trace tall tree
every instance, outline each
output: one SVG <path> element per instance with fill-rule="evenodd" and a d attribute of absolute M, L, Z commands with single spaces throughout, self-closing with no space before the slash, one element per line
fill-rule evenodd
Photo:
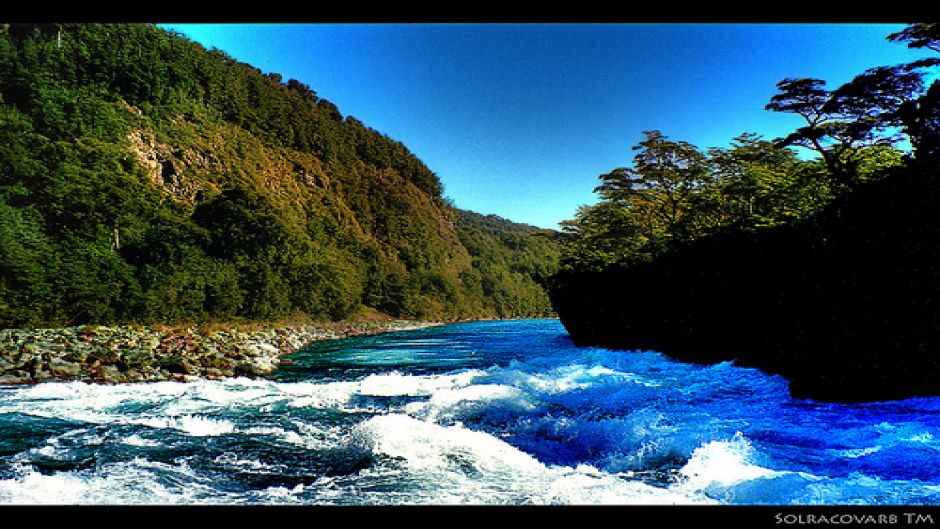
<path fill-rule="evenodd" d="M 709 150 L 709 162 L 717 180 L 716 187 L 719 194 L 720 220 L 722 224 L 733 223 L 743 227 L 771 226 L 802 216 L 810 210 L 815 202 L 810 196 L 805 196 L 813 187 L 802 178 L 801 163 L 791 149 L 780 146 L 753 133 L 744 133 L 733 139 L 731 148 L 714 148 Z"/>
<path fill-rule="evenodd" d="M 885 131 L 900 124 L 899 110 L 907 102 L 911 101 L 923 86 L 919 73 L 882 67 L 870 69 L 834 91 L 826 90 L 825 81 L 809 78 L 785 79 L 778 84 L 779 93 L 773 96 L 766 108 L 771 111 L 798 114 L 806 124 L 781 140 L 781 145 L 794 145 L 817 151 L 828 170 L 832 181 L 832 189 L 835 194 L 854 188 L 858 181 L 858 155 L 866 147 L 878 144 L 893 144 L 899 139 L 895 136 L 885 135 Z"/>
<path fill-rule="evenodd" d="M 915 158 L 934 158 L 937 154 L 940 135 L 940 87 L 935 80 L 925 94 L 923 80 L 926 68 L 940 64 L 940 59 L 928 58 L 901 65 L 871 68 L 835 90 L 826 90 L 824 81 L 811 78 L 785 79 L 778 84 L 779 93 L 773 96 L 766 108 L 771 111 L 792 113 L 801 116 L 806 124 L 781 140 L 781 144 L 801 146 L 816 151 L 829 170 L 835 193 L 853 188 L 859 181 L 859 155 L 867 147 L 878 145 L 893 145 L 902 139 L 896 131 L 906 134 L 915 151 Z M 888 40 L 908 43 L 908 47 L 940 50 L 940 27 L 936 24 L 912 24 L 902 31 L 889 35 Z"/>
<path fill-rule="evenodd" d="M 632 149 L 639 151 L 634 157 L 633 166 L 618 168 L 599 177 L 603 183 L 595 189 L 606 200 L 623 204 L 629 203 L 648 210 L 651 223 L 661 226 L 662 234 L 668 237 L 682 237 L 689 228 L 696 196 L 710 179 L 705 155 L 694 146 L 684 141 L 671 141 L 659 131 L 644 131 L 645 139 Z"/>
<path fill-rule="evenodd" d="M 914 157 L 917 162 L 926 164 L 935 163 L 940 157 L 940 80 L 935 78 L 925 93 L 918 98 L 904 103 L 898 110 L 898 118 L 910 140 L 914 150 Z M 916 23 L 899 32 L 889 35 L 888 40 L 907 43 L 908 47 L 918 49 L 927 49 L 940 53 L 940 23 Z M 940 66 L 940 58 L 932 57 L 913 62 L 897 68 L 905 71 Z"/>
<path fill-rule="evenodd" d="M 899 42 L 906 42 L 910 48 L 926 48 L 934 51 L 940 53 L 940 24 L 936 23 L 913 23 L 903 30 L 892 34 L 888 36 L 888 40 Z"/>

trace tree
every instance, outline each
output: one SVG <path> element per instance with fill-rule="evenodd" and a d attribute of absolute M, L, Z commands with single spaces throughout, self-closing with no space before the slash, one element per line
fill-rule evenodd
<path fill-rule="evenodd" d="M 915 157 L 934 156 L 937 150 L 940 118 L 937 102 L 940 97 L 940 89 L 935 81 L 927 93 L 923 93 L 923 69 L 940 64 L 940 60 L 931 58 L 900 65 L 871 68 L 835 90 L 828 91 L 823 80 L 809 78 L 785 79 L 778 84 L 779 93 L 773 96 L 766 108 L 771 111 L 793 113 L 802 117 L 807 124 L 781 140 L 781 144 L 801 146 L 818 152 L 829 171 L 835 192 L 850 190 L 858 183 L 858 156 L 862 149 L 875 145 L 894 145 L 902 138 L 895 132 L 900 130 L 907 135 L 915 150 Z M 912 24 L 903 31 L 889 35 L 888 40 L 908 42 L 909 47 L 940 50 L 940 27 L 936 24 Z"/>
<path fill-rule="evenodd" d="M 776 225 L 802 216 L 809 212 L 817 202 L 804 195 L 811 191 L 802 177 L 801 164 L 792 150 L 767 140 L 754 133 L 744 133 L 733 139 L 732 148 L 714 148 L 709 150 L 709 161 L 714 172 L 719 196 L 720 218 L 721 224 L 735 224 L 747 228 Z"/>
<path fill-rule="evenodd" d="M 819 154 L 830 174 L 832 191 L 838 193 L 854 187 L 855 180 L 851 167 L 852 153 L 868 135 L 867 131 L 860 128 L 853 122 L 843 120 L 834 102 L 833 94 L 825 88 L 825 81 L 812 78 L 787 78 L 777 84 L 779 93 L 773 96 L 766 109 L 777 112 L 793 113 L 803 118 L 806 124 L 787 136 L 779 140 L 778 144 L 782 146 L 794 145 L 812 150 Z"/>
<path fill-rule="evenodd" d="M 599 270 L 610 264 L 628 262 L 643 255 L 642 251 L 651 240 L 648 223 L 649 219 L 638 207 L 628 207 L 608 201 L 602 201 L 593 205 L 580 207 L 574 219 L 562 222 L 564 255 L 562 265 L 566 267 L 576 267 L 583 270 L 590 269 Z"/>
<path fill-rule="evenodd" d="M 923 95 L 915 100 L 905 102 L 898 110 L 898 117 L 911 141 L 914 151 L 914 158 L 918 163 L 927 164 L 935 163 L 940 156 L 940 80 L 935 79 Z M 906 29 L 888 36 L 888 40 L 896 42 L 906 42 L 909 48 L 925 48 L 940 53 L 940 23 L 918 23 L 909 25 Z M 908 70 L 931 67 L 940 64 L 940 58 L 927 58 L 899 67 Z"/>
<path fill-rule="evenodd" d="M 909 48 L 926 48 L 940 53 L 940 24 L 936 23 L 913 23 L 903 30 L 889 35 L 888 40 L 896 42 L 907 42 Z"/>
<path fill-rule="evenodd" d="M 351 117 L 345 120 L 337 107 L 300 81 L 261 70 L 149 24 L 0 24 L 0 325 L 136 321 L 154 322 L 241 317 L 268 319 L 301 313 L 321 318 L 348 318 L 364 303 L 395 316 L 426 314 L 448 316 L 545 314 L 548 298 L 535 296 L 537 275 L 547 275 L 557 261 L 557 242 L 528 236 L 531 230 L 511 223 L 492 232 L 457 224 L 453 206 L 443 202 L 439 178 L 401 143 Z M 174 186 L 153 178 L 142 158 L 174 168 Z M 460 242 L 478 235 L 485 250 L 473 255 Z M 484 294 L 480 267 L 493 269 L 493 289 Z M 153 138 L 140 144 L 129 136 L 138 130 Z"/>
<path fill-rule="evenodd" d="M 598 204 L 580 207 L 574 220 L 562 222 L 563 244 L 562 267 L 598 270 L 614 263 L 627 263 L 651 258 L 674 242 L 688 240 L 709 232 L 723 223 L 720 213 L 720 193 L 706 155 L 687 142 L 670 140 L 659 131 L 644 131 L 645 139 L 633 148 L 637 152 L 630 167 L 621 167 L 599 176 L 601 183 L 594 191 L 601 195 Z"/>
<path fill-rule="evenodd" d="M 660 234 L 667 237 L 684 237 L 696 211 L 692 207 L 695 198 L 709 182 L 711 176 L 707 170 L 706 157 L 695 146 L 683 141 L 675 142 L 668 139 L 658 131 L 644 131 L 645 139 L 632 149 L 640 151 L 634 158 L 633 168 L 622 167 L 600 176 L 602 184 L 595 189 L 604 199 L 612 202 L 646 209 L 649 215 L 649 234 L 654 237 Z"/>

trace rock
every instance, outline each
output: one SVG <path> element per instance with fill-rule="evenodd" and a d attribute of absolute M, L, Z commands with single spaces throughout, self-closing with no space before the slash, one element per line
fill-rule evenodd
<path fill-rule="evenodd" d="M 90 380 L 102 383 L 116 383 L 164 380 L 191 381 L 196 376 L 215 378 L 239 376 L 259 377 L 265 376 L 280 365 L 287 365 L 291 362 L 281 357 L 314 341 L 341 337 L 334 328 L 324 329 L 311 326 L 299 326 L 244 332 L 233 329 L 206 334 L 200 333 L 196 328 L 159 331 L 137 326 L 106 327 L 86 325 L 59 329 L 0 329 L 0 384 L 31 383 L 46 380 Z M 346 325 L 345 330 L 352 335 L 399 328 L 396 324 L 390 326 L 360 325 Z"/>
<path fill-rule="evenodd" d="M 275 346 L 269 343 L 261 343 L 256 346 L 262 355 L 277 355 L 280 353 L 279 349 Z"/>
<path fill-rule="evenodd" d="M 7 373 L 0 376 L 0 384 L 8 385 L 11 384 L 25 384 L 31 382 L 32 378 L 29 373 L 22 371 L 15 371 L 17 372 Z"/>
<path fill-rule="evenodd" d="M 279 360 L 279 356 L 271 356 L 267 357 L 259 357 L 254 359 L 251 363 L 255 366 L 260 370 L 265 373 L 269 372 L 273 370 L 277 367 Z"/>
<path fill-rule="evenodd" d="M 236 348 L 237 353 L 244 357 L 255 357 L 262 356 L 264 353 L 258 345 L 254 343 L 249 343 Z"/>
<path fill-rule="evenodd" d="M 210 368 L 212 367 L 204 369 L 204 375 L 208 378 L 212 379 L 224 377 L 224 371 L 220 369 L 216 368 Z"/>
<path fill-rule="evenodd" d="M 124 376 L 127 382 L 141 382 L 146 380 L 146 376 L 138 370 L 134 369 L 129 369 L 124 372 Z"/>
<path fill-rule="evenodd" d="M 197 370 L 187 359 L 179 355 L 174 355 L 159 359 L 159 366 L 170 373 L 181 374 L 195 374 Z"/>
<path fill-rule="evenodd" d="M 19 366 L 15 363 L 10 361 L 5 358 L 0 357 L 0 373 L 4 373 L 12 370 Z"/>
<path fill-rule="evenodd" d="M 95 363 L 103 365 L 109 365 L 120 364 L 122 361 L 122 357 L 120 352 L 113 350 L 97 347 L 91 351 L 86 360 L 87 363 Z"/>
<path fill-rule="evenodd" d="M 20 358 L 28 360 L 40 355 L 41 354 L 39 348 L 36 344 L 32 343 L 26 343 L 21 346 L 20 351 Z"/>
<path fill-rule="evenodd" d="M 152 350 L 144 349 L 137 347 L 123 350 L 121 356 L 125 364 L 132 367 L 141 367 L 150 365 L 156 361 Z"/>
<path fill-rule="evenodd" d="M 59 358 L 51 358 L 48 364 L 50 373 L 56 376 L 77 377 L 80 375 L 82 368 L 80 364 L 74 362 L 70 362 Z"/>
<path fill-rule="evenodd" d="M 250 363 L 243 363 L 236 366 L 233 371 L 236 376 L 259 377 L 264 375 L 268 372 L 258 366 L 254 364 Z"/>
<path fill-rule="evenodd" d="M 94 350 L 90 345 L 83 342 L 77 342 L 69 345 L 68 351 L 64 356 L 66 359 L 81 363 L 85 363 Z"/>
<path fill-rule="evenodd" d="M 199 365 L 205 368 L 222 368 L 226 363 L 226 358 L 222 355 L 216 352 L 216 353 L 205 354 L 205 355 L 198 358 L 197 361 Z"/>
<path fill-rule="evenodd" d="M 117 383 L 124 382 L 126 379 L 124 375 L 116 366 L 110 365 L 101 365 L 94 370 L 97 375 L 97 378 L 106 383 Z"/>

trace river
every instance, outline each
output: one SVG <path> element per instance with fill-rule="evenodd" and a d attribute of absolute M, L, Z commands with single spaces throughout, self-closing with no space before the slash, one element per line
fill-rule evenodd
<path fill-rule="evenodd" d="M 365 505 L 613 504 L 617 505 L 752 504 L 885 504 L 940 505 L 940 397 L 854 406 L 790 399 L 785 379 L 728 363 L 704 367 L 672 361 L 656 351 L 628 352 L 574 347 L 557 319 L 465 323 L 315 343 L 288 357 L 294 363 L 279 368 L 269 378 L 103 385 L 55 382 L 0 388 L 0 504 L 185 504 L 260 505 L 294 504 Z"/>

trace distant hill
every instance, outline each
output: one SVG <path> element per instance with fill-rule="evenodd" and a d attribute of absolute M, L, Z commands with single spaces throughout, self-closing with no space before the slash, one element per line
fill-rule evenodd
<path fill-rule="evenodd" d="M 302 82 L 258 69 L 150 24 L 45 24 L 0 27 L 0 327 L 90 323 L 304 318 L 337 320 L 376 311 L 395 317 L 442 319 L 539 316 L 553 313 L 539 280 L 554 273 L 558 258 L 557 233 L 456 209 L 443 198 L 439 178 L 403 145 L 347 115 Z"/>

